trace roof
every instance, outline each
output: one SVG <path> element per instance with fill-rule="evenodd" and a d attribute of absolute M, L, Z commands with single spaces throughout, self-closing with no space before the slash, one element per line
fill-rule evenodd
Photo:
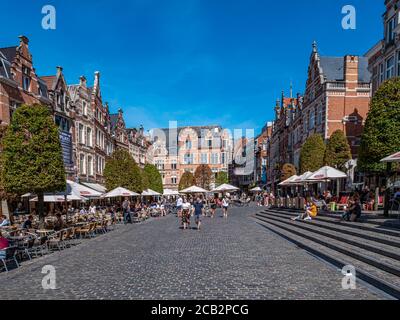
<path fill-rule="evenodd" d="M 328 81 L 344 81 L 344 57 L 326 57 L 322 56 L 320 59 L 320 64 L 322 71 L 324 75 Z M 371 75 L 368 69 L 368 59 L 365 57 L 359 57 L 358 72 L 358 77 L 360 82 L 371 82 Z"/>
<path fill-rule="evenodd" d="M 11 46 L 13 47 L 0 48 L 0 51 L 10 63 L 12 63 L 16 55 L 17 49 L 19 47 L 15 46 Z"/>
<path fill-rule="evenodd" d="M 110 114 L 111 128 L 111 130 L 114 130 L 117 126 L 117 125 L 119 118 L 119 114 Z"/>
<path fill-rule="evenodd" d="M 51 75 L 53 76 L 44 76 L 40 77 L 44 82 L 46 85 L 48 89 L 48 90 L 52 90 L 54 83 L 56 80 L 57 79 L 56 75 Z"/>

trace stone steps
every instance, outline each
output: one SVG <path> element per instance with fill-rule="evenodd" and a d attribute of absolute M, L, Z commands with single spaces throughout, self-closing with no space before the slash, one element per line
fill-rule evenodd
<path fill-rule="evenodd" d="M 297 214 L 280 209 L 279 211 L 273 209 L 257 213 L 254 217 L 258 223 L 317 256 L 331 263 L 340 268 L 346 265 L 352 265 L 356 267 L 357 276 L 361 279 L 396 298 L 400 300 L 400 237 L 380 233 L 376 233 L 372 231 L 366 232 L 359 231 L 346 226 L 339 225 L 333 226 L 332 223 L 326 222 L 325 217 L 310 222 L 296 221 L 290 219 Z M 368 228 L 373 229 L 370 225 Z"/>

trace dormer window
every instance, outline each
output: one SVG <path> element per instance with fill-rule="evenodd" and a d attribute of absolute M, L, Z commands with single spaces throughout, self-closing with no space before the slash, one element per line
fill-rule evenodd
<path fill-rule="evenodd" d="M 22 69 L 23 76 L 22 78 L 22 82 L 23 90 L 28 91 L 30 91 L 30 87 L 31 79 L 30 75 L 31 71 L 29 67 L 23 66 Z"/>

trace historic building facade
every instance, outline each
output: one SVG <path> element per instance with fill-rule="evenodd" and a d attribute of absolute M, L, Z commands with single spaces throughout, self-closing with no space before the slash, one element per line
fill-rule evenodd
<path fill-rule="evenodd" d="M 154 163 L 160 171 L 163 177 L 164 188 L 177 190 L 179 185 L 179 181 L 184 172 L 188 171 L 194 174 L 197 167 L 202 164 L 209 165 L 213 173 L 216 174 L 221 171 L 228 172 L 228 165 L 231 161 L 232 157 L 232 139 L 229 131 L 219 126 L 203 126 L 199 127 L 183 127 L 175 129 L 157 129 L 152 132 L 152 146 L 151 151 Z"/>
<path fill-rule="evenodd" d="M 304 97 L 298 94 L 296 98 L 291 97 L 287 98 L 282 95 L 282 99 L 277 101 L 275 108 L 275 120 L 273 124 L 271 137 L 269 145 L 269 163 L 268 184 L 274 188 L 280 181 L 280 170 L 285 163 L 293 163 L 299 172 L 301 148 L 309 136 L 313 134 L 320 134 L 326 142 L 335 130 L 342 130 L 348 139 L 353 159 L 357 159 L 362 132 L 369 108 L 371 93 L 371 75 L 368 69 L 368 61 L 366 57 L 347 55 L 343 57 L 334 57 L 320 56 L 316 43 L 314 43 L 310 60 Z"/>
<path fill-rule="evenodd" d="M 383 16 L 384 31 L 383 38 L 366 53 L 366 55 L 369 61 L 369 70 L 372 75 L 372 94 L 374 94 L 381 84 L 386 80 L 391 78 L 400 76 L 400 0 L 385 0 L 386 10 Z"/>
<path fill-rule="evenodd" d="M 62 67 L 57 67 L 57 71 L 55 75 L 47 76 L 42 76 L 41 78 L 46 84 L 49 98 L 51 101 L 52 112 L 55 122 L 59 129 L 64 161 L 65 169 L 68 179 L 73 179 L 75 175 L 74 145 L 76 145 L 74 132 L 75 134 L 75 107 L 72 101 L 69 93 L 68 86 L 65 80 Z"/>
<path fill-rule="evenodd" d="M 116 148 L 122 148 L 129 151 L 142 168 L 147 163 L 153 163 L 152 152 L 148 152 L 151 148 L 151 142 L 145 137 L 143 126 L 139 130 L 133 129 L 126 129 L 122 108 L 115 114 L 110 114 L 108 104 L 103 102 L 100 84 L 100 72 L 95 72 L 93 85 L 89 87 L 86 77 L 81 76 L 78 84 L 68 85 L 64 77 L 62 67 L 57 67 L 56 74 L 40 77 L 36 74 L 31 53 L 28 46 L 29 41 L 25 36 L 21 36 L 19 46 L 0 48 L 0 123 L 8 126 L 13 112 L 22 104 L 40 104 L 48 106 L 59 129 L 67 178 L 85 183 L 104 183 L 103 173 L 106 161 Z"/>

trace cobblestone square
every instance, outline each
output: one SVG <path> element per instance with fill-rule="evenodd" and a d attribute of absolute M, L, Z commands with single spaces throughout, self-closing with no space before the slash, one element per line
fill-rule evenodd
<path fill-rule="evenodd" d="M 341 286 L 342 275 L 339 270 L 321 261 L 259 225 L 251 216 L 258 208 L 232 208 L 230 217 L 227 221 L 221 218 L 221 211 L 215 219 L 203 218 L 203 227 L 201 231 L 193 230 L 180 230 L 177 218 L 172 215 L 135 225 L 119 225 L 116 230 L 105 235 L 86 241 L 75 247 L 24 263 L 21 268 L 0 275 L 0 284 L 3 299 L 173 299 L 256 299 L 376 299 L 385 298 L 381 293 L 375 292 L 359 283 L 356 290 L 343 290 Z M 43 276 L 40 271 L 44 265 L 52 265 L 56 268 L 57 290 L 43 290 L 41 284 Z"/>

